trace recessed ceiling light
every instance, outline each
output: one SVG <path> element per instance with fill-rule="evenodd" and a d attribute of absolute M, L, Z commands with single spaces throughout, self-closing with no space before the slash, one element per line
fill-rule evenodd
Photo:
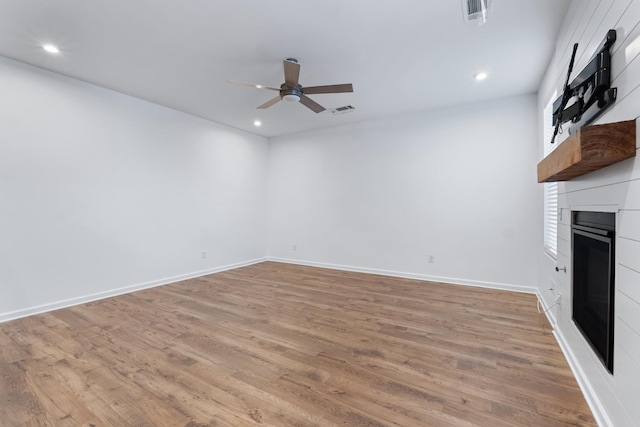
<path fill-rule="evenodd" d="M 486 79 L 488 76 L 488 74 L 483 72 L 479 73 L 478 73 L 474 76 L 475 80 L 481 81 L 482 80 Z"/>
<path fill-rule="evenodd" d="M 260 127 L 262 125 L 261 121 L 257 120 L 255 120 L 253 124 L 255 125 L 253 126 Z"/>
<path fill-rule="evenodd" d="M 60 52 L 59 48 L 57 46 L 50 44 L 45 44 L 41 46 L 47 52 L 55 54 Z"/>

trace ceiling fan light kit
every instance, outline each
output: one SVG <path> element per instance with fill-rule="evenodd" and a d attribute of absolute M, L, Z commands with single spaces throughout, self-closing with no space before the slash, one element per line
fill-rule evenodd
<path fill-rule="evenodd" d="M 326 109 L 306 95 L 311 94 L 317 94 L 340 93 L 353 92 L 353 88 L 352 84 L 344 84 L 304 87 L 299 84 L 300 63 L 294 58 L 288 58 L 283 61 L 285 82 L 281 85 L 279 89 L 273 87 L 257 84 L 246 83 L 228 80 L 229 83 L 255 87 L 254 88 L 278 91 L 279 95 L 256 108 L 260 109 L 264 109 L 268 108 L 282 100 L 289 102 L 299 102 L 314 112 L 319 113 Z"/>
<path fill-rule="evenodd" d="M 299 102 L 301 97 L 295 94 L 287 94 L 283 96 L 282 99 L 289 102 Z"/>

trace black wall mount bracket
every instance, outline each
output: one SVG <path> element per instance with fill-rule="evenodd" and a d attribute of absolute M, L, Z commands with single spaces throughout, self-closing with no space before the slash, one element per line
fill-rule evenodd
<path fill-rule="evenodd" d="M 611 55 L 610 50 L 616 39 L 616 30 L 610 29 L 607 33 L 605 38 L 599 46 L 583 70 L 569 83 L 577 50 L 578 44 L 574 44 L 572 56 L 569 65 L 567 76 L 562 95 L 553 102 L 553 119 L 554 131 L 551 143 L 554 143 L 557 135 L 561 130 L 564 123 L 571 121 L 573 123 L 568 132 L 572 134 L 583 126 L 589 124 L 615 101 L 617 94 L 617 88 L 611 88 Z"/>

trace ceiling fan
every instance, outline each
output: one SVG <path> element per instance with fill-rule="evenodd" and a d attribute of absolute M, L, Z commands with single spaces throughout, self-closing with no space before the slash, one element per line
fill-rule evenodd
<path fill-rule="evenodd" d="M 299 84 L 300 65 L 296 59 L 292 58 L 288 58 L 283 61 L 285 82 L 278 88 L 263 85 L 232 81 L 227 81 L 230 83 L 254 87 L 260 89 L 278 91 L 279 95 L 256 108 L 261 109 L 265 109 L 275 104 L 281 100 L 292 102 L 300 102 L 308 108 L 317 113 L 324 111 L 325 108 L 305 95 L 317 94 L 353 92 L 353 88 L 352 84 L 344 84 L 304 87 Z"/>

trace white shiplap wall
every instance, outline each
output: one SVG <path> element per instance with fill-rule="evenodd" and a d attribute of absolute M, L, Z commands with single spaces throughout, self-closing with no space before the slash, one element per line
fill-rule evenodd
<path fill-rule="evenodd" d="M 562 293 L 561 304 L 551 309 L 551 319 L 555 324 L 556 334 L 572 366 L 599 423 L 604 426 L 640 426 L 640 159 L 633 158 L 561 184 L 559 188 L 559 201 L 558 254 L 557 261 L 546 256 L 542 258 L 540 289 L 548 308 L 557 294 Z M 617 40 L 612 49 L 612 86 L 618 87 L 618 96 L 615 104 L 597 120 L 595 124 L 637 119 L 640 115 L 640 0 L 573 0 L 557 40 L 556 52 L 549 66 L 538 95 L 538 109 L 541 113 L 555 89 L 561 93 L 573 43 L 579 43 L 573 77 L 584 67 L 610 28 L 617 29 Z M 571 240 L 570 227 L 572 210 L 591 210 L 617 213 L 616 268 L 614 375 L 610 375 L 596 357 L 571 320 Z M 556 263 L 560 267 L 567 266 L 567 273 L 554 271 Z M 554 292 L 545 291 L 552 280 L 556 283 Z"/>

